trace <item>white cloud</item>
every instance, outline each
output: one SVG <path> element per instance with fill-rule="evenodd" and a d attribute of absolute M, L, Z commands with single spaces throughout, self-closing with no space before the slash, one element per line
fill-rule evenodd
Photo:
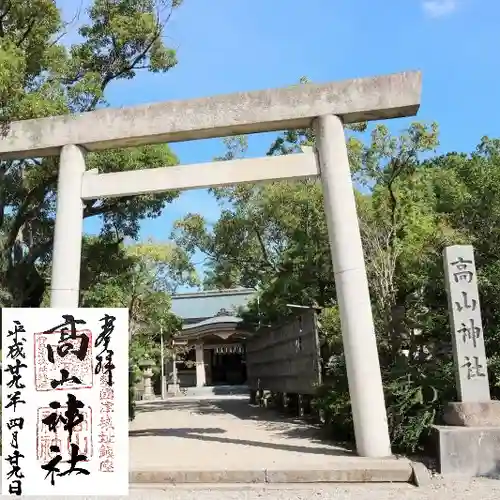
<path fill-rule="evenodd" d="M 433 18 L 443 17 L 452 13 L 457 9 L 458 5 L 458 0 L 424 0 L 422 6 L 425 13 L 429 16 Z"/>

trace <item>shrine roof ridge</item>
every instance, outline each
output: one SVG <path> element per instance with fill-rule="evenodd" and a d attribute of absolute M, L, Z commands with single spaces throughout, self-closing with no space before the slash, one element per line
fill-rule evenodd
<path fill-rule="evenodd" d="M 233 296 L 240 295 L 255 294 L 256 290 L 252 288 L 238 287 L 239 288 L 219 289 L 192 291 L 176 293 L 172 294 L 172 300 L 186 299 L 195 298 L 210 297 L 215 296 Z"/>
<path fill-rule="evenodd" d="M 256 290 L 249 288 L 237 288 L 233 289 L 211 290 L 176 294 L 172 295 L 172 300 L 171 311 L 182 319 L 187 323 L 198 322 L 214 317 L 228 315 L 235 312 L 238 308 L 243 307 L 249 302 L 256 293 Z"/>
<path fill-rule="evenodd" d="M 212 325 L 231 324 L 231 325 L 240 323 L 244 320 L 236 316 L 214 316 L 216 317 L 211 317 L 196 323 L 192 323 L 183 325 L 182 330 L 184 331 L 201 327 L 206 326 Z"/>
<path fill-rule="evenodd" d="M 252 133 L 276 131 L 294 128 L 308 128 L 315 117 L 331 114 L 339 115 L 347 123 L 403 117 L 415 115 L 419 109 L 422 83 L 420 71 L 410 71 L 387 75 L 338 81 L 323 84 L 309 83 L 274 89 L 229 94 L 195 99 L 171 101 L 121 108 L 107 108 L 89 112 L 2 123 L 0 135 L 0 159 L 17 159 L 58 155 L 64 145 L 79 145 L 90 151 L 163 143 L 168 143 Z"/>

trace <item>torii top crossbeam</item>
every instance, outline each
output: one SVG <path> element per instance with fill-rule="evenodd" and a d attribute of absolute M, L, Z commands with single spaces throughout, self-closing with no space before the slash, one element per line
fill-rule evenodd
<path fill-rule="evenodd" d="M 393 118 L 416 115 L 419 107 L 421 90 L 421 73 L 416 71 L 366 78 L 360 78 L 324 84 L 306 84 L 277 89 L 229 94 L 197 99 L 165 102 L 118 109 L 109 108 L 85 113 L 11 122 L 5 125 L 0 133 L 0 159 L 16 159 L 57 155 L 63 145 L 79 145 L 90 151 L 159 143 L 166 143 L 260 132 L 309 127 L 313 119 L 319 116 L 334 114 L 342 118 L 344 123 Z"/>

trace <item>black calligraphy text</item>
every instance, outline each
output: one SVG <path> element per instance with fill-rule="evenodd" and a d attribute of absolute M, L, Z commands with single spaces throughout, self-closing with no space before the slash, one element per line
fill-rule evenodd
<path fill-rule="evenodd" d="M 455 267 L 456 271 L 453 274 L 455 282 L 458 283 L 461 281 L 464 281 L 471 284 L 474 274 L 468 267 L 473 265 L 472 260 L 466 260 L 462 257 L 458 257 L 457 260 L 451 263 L 451 266 Z"/>
<path fill-rule="evenodd" d="M 59 331 L 59 340 L 56 349 L 51 344 L 47 345 L 47 357 L 49 362 L 55 364 L 55 353 L 60 358 L 65 358 L 71 354 L 75 356 L 79 362 L 84 362 L 89 346 L 90 340 L 87 334 L 77 330 L 76 325 L 85 325 L 87 321 L 80 319 L 75 319 L 73 315 L 62 315 L 63 321 L 64 322 L 42 333 L 47 334 Z M 68 382 L 72 382 L 76 384 L 82 384 L 82 381 L 77 377 L 70 375 L 68 371 L 65 369 L 60 371 L 61 375 L 61 380 L 51 380 L 51 387 L 56 388 L 63 385 Z"/>
<path fill-rule="evenodd" d="M 13 391 L 6 394 L 7 403 L 4 410 L 10 409 L 14 414 L 19 410 L 18 406 L 27 404 L 22 393 L 26 386 L 23 382 L 23 372 L 27 369 L 27 365 L 24 361 L 26 357 L 25 344 L 27 339 L 22 335 L 27 333 L 20 321 L 15 320 L 13 329 L 8 331 L 7 337 L 10 341 L 7 346 L 7 367 L 4 371 L 11 377 L 7 383 L 7 388 Z M 6 424 L 9 431 L 11 431 L 10 440 L 10 452 L 6 454 L 5 460 L 9 465 L 9 469 L 6 476 L 9 481 L 8 490 L 9 494 L 20 496 L 23 494 L 23 480 L 25 476 L 22 469 L 22 461 L 25 457 L 20 449 L 19 442 L 20 433 L 23 429 L 24 423 L 24 416 L 10 417 Z"/>
<path fill-rule="evenodd" d="M 102 347 L 102 349 L 96 357 L 97 362 L 95 370 L 96 375 L 102 372 L 107 376 L 107 386 L 113 386 L 113 371 L 115 368 L 113 361 L 114 351 L 108 348 L 111 340 L 111 336 L 114 331 L 116 318 L 113 316 L 106 314 L 100 321 L 102 323 L 100 332 L 95 341 L 95 347 Z"/>

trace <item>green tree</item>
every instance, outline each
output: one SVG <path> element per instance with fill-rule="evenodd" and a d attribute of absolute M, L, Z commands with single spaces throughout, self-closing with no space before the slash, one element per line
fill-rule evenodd
<path fill-rule="evenodd" d="M 181 4 L 181 0 L 94 0 L 88 9 L 88 20 L 77 28 L 81 40 L 68 48 L 64 43 L 64 35 L 70 27 L 63 23 L 60 11 L 53 0 L 5 0 L 0 6 L 0 117 L 5 125 L 9 121 L 89 111 L 106 105 L 105 93 L 113 82 L 135 78 L 138 71 L 167 72 L 177 63 L 175 51 L 164 44 L 166 25 L 173 11 Z M 4 268 L 0 276 L 1 300 L 4 305 L 39 307 L 47 287 L 51 257 L 58 162 L 57 158 L 34 159 L 0 162 L 0 263 Z M 113 240 L 119 243 L 126 237 L 137 238 L 141 219 L 158 216 L 165 205 L 178 195 L 174 191 L 164 194 L 89 201 L 85 204 L 84 217 L 100 217 L 103 223 L 102 235 L 104 248 Z M 88 158 L 88 168 L 96 168 L 101 172 L 121 171 L 177 164 L 177 159 L 166 145 L 91 153 Z"/>
<path fill-rule="evenodd" d="M 498 246 L 500 242 L 499 226 L 500 222 L 500 140 L 483 137 L 475 150 L 469 154 L 454 152 L 427 160 L 424 165 L 432 180 L 436 210 L 454 227 L 460 230 L 462 238 L 458 243 L 473 244 L 475 252 L 482 315 L 492 394 L 495 398 L 500 398 L 500 318 L 498 307 L 500 296 L 500 267 L 498 259 Z M 441 269 L 437 280 L 428 281 L 429 307 L 437 303 L 445 304 L 446 298 L 439 284 L 443 278 Z"/>
<path fill-rule="evenodd" d="M 129 309 L 130 367 L 130 419 L 134 416 L 134 398 L 133 389 L 136 383 L 140 381 L 140 362 L 145 359 L 151 359 L 160 367 L 160 333 L 165 339 L 165 355 L 170 357 L 169 344 L 170 337 L 181 328 L 181 320 L 171 312 L 171 294 L 179 284 L 195 285 L 199 282 L 194 269 L 184 253 L 172 243 L 159 243 L 151 241 L 127 246 L 112 240 L 105 242 L 103 238 L 87 237 L 84 241 L 84 270 L 82 284 L 82 306 L 87 307 L 124 307 Z"/>
<path fill-rule="evenodd" d="M 444 246 L 472 240 L 462 221 L 452 219 L 466 210 L 456 206 L 443 208 L 443 200 L 460 201 L 475 199 L 472 195 L 465 198 L 467 180 L 455 180 L 457 174 L 448 174 L 442 159 L 428 159 L 438 144 L 438 125 L 415 123 L 398 135 L 392 135 L 384 125 L 373 126 L 368 141 L 358 134 L 364 125 L 348 131 L 347 142 L 356 194 L 387 402 L 392 441 L 396 449 L 412 452 L 425 441 L 431 423 L 437 418 L 444 402 L 452 400 L 455 394 L 441 252 Z M 252 326 L 275 321 L 291 312 L 285 305 L 290 302 L 323 307 L 321 320 L 324 345 L 322 352 L 327 377 L 325 386 L 319 392 L 315 403 L 333 426 L 336 438 L 353 439 L 353 430 L 339 319 L 320 183 L 313 180 L 232 187 L 214 191 L 224 208 L 216 224 L 208 226 L 201 215 L 192 214 L 177 223 L 175 235 L 178 244 L 189 252 L 200 250 L 207 254 L 208 286 L 258 286 L 261 299 L 250 308 L 247 320 Z M 292 154 L 302 147 L 314 144 L 314 135 L 308 130 L 284 132 L 272 145 L 269 154 Z M 467 161 L 485 162 L 484 158 L 499 158 L 491 140 Z M 476 198 L 480 198 L 479 190 L 486 186 L 493 188 L 495 177 L 491 175 L 488 183 L 478 177 Z M 477 220 L 469 220 L 475 228 L 481 218 L 490 217 L 486 203 Z M 231 149 L 222 159 L 234 157 L 234 141 Z M 469 165 L 464 163 L 462 175 L 469 171 Z M 446 185 L 451 191 L 443 198 Z"/>
<path fill-rule="evenodd" d="M 130 337 L 153 331 L 157 334 L 162 327 L 166 332 L 170 323 L 170 296 L 179 285 L 195 285 L 199 282 L 196 273 L 186 254 L 173 243 L 156 243 L 152 241 L 127 246 L 111 243 L 107 250 L 113 257 L 103 256 L 100 238 L 86 238 L 87 281 L 82 294 L 82 305 L 89 307 L 125 307 L 129 309 Z M 107 265 L 110 260 L 115 266 Z"/>

